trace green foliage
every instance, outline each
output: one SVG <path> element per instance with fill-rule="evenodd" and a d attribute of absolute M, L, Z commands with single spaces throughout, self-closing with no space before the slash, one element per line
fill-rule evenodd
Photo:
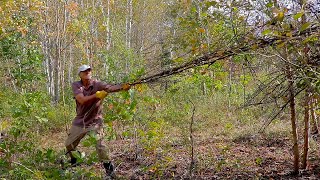
<path fill-rule="evenodd" d="M 149 121 L 144 125 L 147 126 L 143 129 L 138 130 L 138 136 L 140 140 L 140 142 L 144 149 L 145 149 L 148 151 L 154 151 L 159 147 L 161 146 L 163 142 L 162 141 L 164 137 L 164 129 L 166 126 L 165 121 L 161 119 L 157 119 L 153 121 Z"/>
<path fill-rule="evenodd" d="M 49 127 L 48 125 L 52 123 L 48 119 L 50 113 L 50 109 L 52 109 L 50 102 L 49 97 L 47 94 L 42 92 L 36 91 L 36 92 L 20 94 L 16 94 L 11 98 L 16 98 L 20 100 L 20 101 L 14 103 L 8 99 L 8 105 L 10 105 L 11 112 L 14 119 L 12 123 L 13 127 L 22 128 L 28 128 L 33 127 L 35 124 L 38 130 L 43 130 Z M 24 120 L 28 118 L 28 121 Z"/>
<path fill-rule="evenodd" d="M 115 120 L 132 120 L 134 113 L 136 105 L 136 100 L 134 96 L 135 92 L 133 90 L 129 90 L 128 92 L 119 93 L 119 96 L 117 95 L 115 95 L 111 98 L 107 98 L 105 103 L 107 107 L 106 110 L 105 121 L 107 124 Z M 121 97 L 119 98 L 115 98 L 117 97 Z"/>
<path fill-rule="evenodd" d="M 296 14 L 293 16 L 294 19 L 297 20 L 303 16 L 304 14 L 304 12 L 300 12 Z"/>
<path fill-rule="evenodd" d="M 30 0 L 27 4 L 22 0 L 14 1 L 7 1 L 1 2 L 0 10 L 1 14 L 0 21 L 1 26 L 0 31 L 0 61 L 4 64 L 0 68 L 0 74 L 11 79 L 11 83 L 13 83 L 16 91 L 20 91 L 25 90 L 30 91 L 40 87 L 36 86 L 44 82 L 44 73 L 42 67 L 43 58 L 39 44 L 37 42 L 38 38 L 33 31 L 38 26 L 37 22 L 41 21 L 41 16 L 42 2 L 37 0 Z"/>
<path fill-rule="evenodd" d="M 10 142 L 4 142 L 6 145 L 6 150 L 9 151 L 11 156 L 18 153 L 15 149 L 20 149 L 19 153 L 24 154 L 23 158 L 16 158 L 12 162 L 12 157 L 8 157 L 9 152 L 5 158 L 0 161 L 1 166 L 0 171 L 1 173 L 0 178 L 21 179 L 62 179 L 85 178 L 89 178 L 100 179 L 99 175 L 96 175 L 92 169 L 75 168 L 71 169 L 71 168 L 62 169 L 59 159 L 63 158 L 63 152 L 57 152 L 51 149 L 46 149 L 40 150 L 35 147 L 33 143 L 27 144 L 27 146 L 20 143 L 15 143 L 15 145 L 9 146 Z M 88 162 L 92 162 L 92 157 L 84 160 L 84 157 L 75 153 L 77 157 L 79 156 L 79 160 L 87 161 Z M 2 142 L 0 145 L 4 145 Z M 94 162 L 98 162 L 95 159 Z"/>
<path fill-rule="evenodd" d="M 49 96 L 42 91 L 38 91 L 23 93 L 14 93 L 8 89 L 3 91 L 0 98 L 3 110 L 0 123 L 0 131 L 7 134 L 6 138 L 0 141 L 0 151 L 5 153 L 1 154 L 0 167 L 0 178 L 25 179 L 48 179 L 46 178 L 58 179 L 71 178 L 72 174 L 60 170 L 60 165 L 56 162 L 62 152 L 58 152 L 50 148 L 48 149 L 42 149 L 39 146 L 39 138 L 48 132 L 51 127 L 57 128 L 57 126 L 61 126 L 65 122 L 61 122 L 63 116 L 59 117 L 54 114 L 58 114 L 57 109 L 50 104 Z M 52 119 L 53 117 L 58 119 Z"/>
<path fill-rule="evenodd" d="M 101 63 L 108 67 L 108 70 L 104 71 L 105 70 L 97 70 L 97 73 L 101 75 L 106 74 L 100 78 L 104 80 L 104 81 L 113 83 L 126 82 L 132 82 L 135 80 L 139 79 L 145 72 L 144 59 L 139 56 L 139 55 L 135 53 L 130 49 L 126 49 L 125 46 L 120 44 L 115 47 L 111 50 L 107 52 L 103 51 L 101 53 L 101 57 L 102 55 L 103 59 Z"/>
<path fill-rule="evenodd" d="M 129 91 L 116 93 L 111 96 L 107 96 L 104 103 L 105 106 L 104 111 L 104 121 L 107 126 L 106 128 L 108 136 L 107 139 L 112 139 L 116 138 L 117 134 L 117 133 L 113 127 L 113 123 L 114 124 L 116 120 L 119 123 L 126 124 L 130 124 L 134 123 L 132 122 L 136 112 L 137 100 L 136 94 L 135 90 L 131 89 Z M 132 132 L 130 130 L 127 132 L 122 132 L 124 136 L 128 136 Z"/>
<path fill-rule="evenodd" d="M 28 31 L 33 27 L 36 26 L 36 22 L 42 21 L 41 20 L 41 14 L 44 7 L 43 6 L 43 2 L 40 0 L 31 0 L 27 3 L 26 3 L 22 0 L 15 0 L 17 1 L 10 0 L 6 0 L 4 1 L 0 1 L 0 13 L 1 11 L 0 22 L 1 26 L 0 33 L 0 40 L 4 37 L 10 36 L 13 32 L 14 35 L 17 31 L 18 32 L 25 36 Z"/>
<path fill-rule="evenodd" d="M 15 84 L 20 90 L 24 89 L 28 90 L 32 90 L 40 87 L 36 87 L 43 82 L 45 76 L 42 70 L 42 65 L 43 57 L 38 46 L 34 43 L 34 38 L 29 36 L 24 38 L 18 33 L 3 39 L 0 39 L 0 54 L 2 55 L 0 58 L 1 61 L 6 62 L 0 69 L 2 73 L 12 77 Z"/>
<path fill-rule="evenodd" d="M 310 28 L 308 27 L 312 24 L 309 22 L 305 23 L 300 27 L 300 29 L 301 32 L 304 31 L 308 28 Z"/>
<path fill-rule="evenodd" d="M 255 162 L 257 165 L 261 165 L 263 163 L 263 159 L 261 157 L 257 157 L 255 160 Z"/>
<path fill-rule="evenodd" d="M 190 150 L 190 125 L 192 109 L 196 109 L 194 119 L 193 129 L 196 145 L 201 145 L 200 141 L 223 136 L 223 140 L 244 133 L 254 133 L 260 124 L 264 113 L 269 112 L 266 108 L 240 109 L 247 94 L 252 92 L 252 88 L 256 86 L 257 79 L 262 80 L 270 79 L 269 75 L 263 75 L 284 66 L 279 59 L 262 58 L 254 55 L 239 55 L 233 57 L 231 61 L 222 60 L 207 67 L 196 67 L 178 75 L 164 80 L 161 84 L 152 84 L 134 88 L 127 92 L 111 94 L 104 100 L 104 106 L 107 140 L 124 139 L 135 139 L 137 144 L 153 162 L 142 168 L 144 173 L 155 179 L 163 177 L 175 158 L 168 156 L 176 144 L 183 150 Z M 65 54 L 64 60 L 70 59 L 73 65 L 90 62 L 94 65 L 95 73 L 102 79 L 110 83 L 131 82 L 144 76 L 146 72 L 154 72 L 154 63 L 159 63 L 162 68 L 169 68 L 192 60 L 203 54 L 218 50 L 222 55 L 225 49 L 247 43 L 255 39 L 247 25 L 250 20 L 244 20 L 241 1 L 173 1 L 162 3 L 153 1 L 163 7 L 157 13 L 170 11 L 164 19 L 162 15 L 150 18 L 156 20 L 167 19 L 158 24 L 152 23 L 148 27 L 143 18 L 147 18 L 144 12 L 155 10 L 147 3 L 134 1 L 133 34 L 127 39 L 127 6 L 126 1 L 120 1 L 115 5 L 112 0 L 110 18 L 110 30 L 106 28 L 107 17 L 104 13 L 105 6 L 89 7 L 85 4 L 81 6 L 74 2 L 65 5 L 67 14 L 71 14 L 72 18 L 67 17 L 66 30 L 61 37 L 52 29 L 47 29 L 48 41 L 55 39 L 64 47 L 67 43 L 73 44 L 65 47 L 73 50 Z M 0 178 L 11 179 L 101 179 L 94 166 L 62 169 L 56 161 L 61 159 L 66 160 L 64 153 L 53 148 L 41 148 L 40 136 L 47 138 L 64 130 L 66 124 L 70 124 L 74 116 L 74 99 L 70 98 L 62 104 L 50 105 L 50 98 L 46 91 L 46 83 L 42 65 L 44 60 L 43 49 L 37 42 L 42 33 L 35 31 L 37 26 L 46 26 L 51 23 L 36 24 L 38 11 L 32 11 L 32 7 L 41 9 L 41 1 L 31 0 L 28 6 L 22 1 L 0 1 L 0 4 L 0 46 L 1 75 L 5 81 L 5 87 L 1 86 L 0 101 L 0 131 L 7 131 L 8 137 L 0 142 Z M 289 18 L 286 8 L 278 8 L 274 1 L 265 4 L 263 13 L 270 15 L 270 23 L 265 25 L 261 35 L 282 39 L 275 43 L 280 52 L 288 51 L 288 61 L 306 68 L 296 69 L 295 77 L 300 80 L 295 84 L 297 88 L 310 87 L 314 90 L 320 92 L 320 85 L 317 61 L 312 67 L 307 61 L 317 59 L 317 46 L 318 38 L 316 34 L 307 35 L 297 42 L 290 42 L 295 31 L 306 31 L 314 22 L 302 22 L 308 13 L 302 10 L 295 12 Z M 216 148 L 221 158 L 215 161 L 214 151 L 209 158 L 200 159 L 207 168 L 210 164 L 219 171 L 233 163 L 227 159 L 230 148 L 226 143 Z M 96 153 L 74 153 L 78 161 L 91 165 L 98 162 Z M 251 74 L 244 74 L 245 64 L 257 62 L 261 66 L 267 65 L 269 69 L 254 67 L 255 77 Z M 98 137 L 91 133 L 81 144 L 86 148 L 95 146 Z M 257 157 L 254 161 L 259 167 L 263 162 L 263 157 Z M 65 77 L 58 77 L 64 80 L 60 85 L 67 82 L 67 73 L 63 72 Z M 240 163 L 237 159 L 232 167 L 239 168 Z M 111 45 L 105 42 L 111 32 Z M 48 7 L 49 13 L 61 10 Z M 157 34 L 147 28 L 156 26 Z M 63 90 L 69 90 L 68 97 L 72 97 L 69 87 Z M 272 126 L 282 126 L 279 121 Z M 156 62 L 158 54 L 162 62 Z M 252 52 L 261 52 L 253 47 Z M 53 2 L 60 5 L 66 2 Z M 160 26 L 169 26 L 162 30 Z M 128 40 L 132 43 L 128 49 Z M 67 66 L 64 61 L 58 62 Z M 230 62 L 234 68 L 229 68 Z M 48 146 L 57 146 L 55 143 Z M 45 56 L 51 56 L 50 52 Z M 272 110 L 279 108 L 274 106 Z"/>

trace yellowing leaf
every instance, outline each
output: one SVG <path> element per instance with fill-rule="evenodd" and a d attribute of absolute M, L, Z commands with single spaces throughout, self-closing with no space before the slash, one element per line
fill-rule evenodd
<path fill-rule="evenodd" d="M 275 43 L 278 44 L 282 43 L 284 41 L 280 40 L 276 40 Z"/>
<path fill-rule="evenodd" d="M 296 20 L 297 20 L 302 17 L 302 16 L 304 13 L 305 12 L 300 12 L 296 14 L 292 17 Z"/>
<path fill-rule="evenodd" d="M 138 84 L 134 87 L 138 90 L 137 91 L 141 93 L 142 91 L 143 93 L 143 88 L 142 84 Z"/>
<path fill-rule="evenodd" d="M 303 44 L 306 44 L 310 42 L 314 42 L 318 41 L 318 38 L 315 36 L 310 36 L 306 38 L 303 42 Z"/>
<path fill-rule="evenodd" d="M 207 45 L 205 44 L 201 44 L 200 48 L 201 46 L 201 49 L 206 49 L 207 47 Z"/>
<path fill-rule="evenodd" d="M 207 70 L 204 70 L 200 71 L 201 76 L 202 75 L 205 75 L 208 71 Z"/>
<path fill-rule="evenodd" d="M 189 41 L 193 44 L 194 44 L 198 41 L 196 39 L 192 39 Z"/>
<path fill-rule="evenodd" d="M 266 35 L 271 33 L 272 31 L 269 29 L 267 29 L 263 31 L 262 34 L 262 35 Z"/>
<path fill-rule="evenodd" d="M 193 46 L 191 50 L 193 54 L 195 54 L 197 50 L 197 47 Z"/>
<path fill-rule="evenodd" d="M 205 29 L 203 28 L 199 28 L 199 30 L 197 30 L 201 33 L 204 33 L 205 31 Z"/>
<path fill-rule="evenodd" d="M 157 167 L 153 167 L 148 170 L 151 172 L 156 172 L 157 171 Z"/>
<path fill-rule="evenodd" d="M 258 46 L 259 45 L 255 44 L 253 45 L 252 45 L 251 49 L 254 50 L 258 48 Z"/>
<path fill-rule="evenodd" d="M 108 123 L 107 121 L 107 125 L 110 127 L 113 127 L 113 123 L 114 122 L 110 121 Z"/>
<path fill-rule="evenodd" d="M 184 59 L 180 57 L 173 60 L 175 63 L 181 63 L 185 60 Z"/>
<path fill-rule="evenodd" d="M 300 29 L 300 31 L 303 31 L 307 29 L 311 24 L 312 23 L 308 22 L 304 24 L 303 24 Z"/>
<path fill-rule="evenodd" d="M 70 13 L 72 16 L 77 16 L 79 8 L 78 3 L 74 2 L 72 2 L 66 6 L 66 8 Z"/>
<path fill-rule="evenodd" d="M 35 179 L 43 179 L 44 178 L 41 171 L 37 170 L 34 172 Z"/>
<path fill-rule="evenodd" d="M 274 3 L 270 2 L 266 4 L 266 7 L 270 8 L 274 5 L 272 4 Z"/>
<path fill-rule="evenodd" d="M 277 17 L 278 21 L 283 21 L 284 17 L 284 12 L 282 11 L 278 13 Z"/>
<path fill-rule="evenodd" d="M 5 120 L 1 120 L 0 123 L 0 131 L 2 131 L 8 128 L 9 128 L 10 124 L 9 121 Z"/>
<path fill-rule="evenodd" d="M 281 42 L 283 43 L 277 44 L 277 48 L 280 48 L 284 46 L 285 44 L 285 42 Z"/>
<path fill-rule="evenodd" d="M 127 105 L 131 104 L 131 100 L 126 100 L 125 103 Z"/>
<path fill-rule="evenodd" d="M 274 36 L 280 36 L 282 34 L 278 31 L 274 30 L 273 33 Z"/>
<path fill-rule="evenodd" d="M 241 21 L 244 21 L 245 19 L 245 17 L 243 16 L 239 16 L 239 18 L 237 18 Z"/>
<path fill-rule="evenodd" d="M 25 37 L 27 33 L 27 29 L 25 28 L 18 28 L 18 31 L 21 33 L 22 37 Z"/>
<path fill-rule="evenodd" d="M 287 32 L 286 35 L 288 37 L 292 37 L 292 35 L 293 37 L 292 32 Z"/>
<path fill-rule="evenodd" d="M 66 6 L 66 9 L 69 11 L 73 11 L 78 10 L 78 4 L 76 2 L 72 2 Z"/>

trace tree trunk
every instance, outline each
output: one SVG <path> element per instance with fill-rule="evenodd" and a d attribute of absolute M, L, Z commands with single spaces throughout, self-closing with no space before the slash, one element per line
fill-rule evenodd
<path fill-rule="evenodd" d="M 63 27 L 62 31 L 63 37 L 63 47 L 61 43 L 60 50 L 58 51 L 63 51 L 61 65 L 61 72 L 60 76 L 61 88 L 61 94 L 63 103 L 65 104 L 65 74 L 66 68 L 65 68 L 67 63 L 66 59 L 67 59 L 66 55 L 67 55 L 66 51 L 64 51 L 65 46 L 68 44 L 66 44 L 67 38 L 66 29 L 66 25 L 68 18 L 67 11 L 66 7 L 67 3 L 66 1 L 63 5 Z"/>
<path fill-rule="evenodd" d="M 304 144 L 302 162 L 302 168 L 305 169 L 306 169 L 307 165 L 307 162 L 309 145 L 310 121 L 309 104 L 310 104 L 309 100 L 310 94 L 310 86 L 309 84 L 309 89 L 308 87 L 305 91 L 306 92 L 304 106 L 305 110 L 304 114 L 305 113 L 304 121 L 305 125 L 304 134 Z M 301 10 L 304 10 L 305 0 L 300 0 Z M 306 22 L 306 18 L 303 14 L 301 22 L 304 24 Z M 307 55 L 307 53 L 303 58 L 305 59 Z"/>
<path fill-rule="evenodd" d="M 294 83 L 293 74 L 291 67 L 288 66 L 287 69 L 287 77 L 289 84 L 289 94 L 290 108 L 291 116 L 292 134 L 293 145 L 294 163 L 294 173 L 297 174 L 298 174 L 299 170 L 299 152 L 298 141 L 298 137 L 296 121 L 296 117 L 295 102 L 295 98 Z"/>
<path fill-rule="evenodd" d="M 100 6 L 102 11 L 103 19 L 103 24 L 106 28 L 105 40 L 106 40 L 105 50 L 108 52 L 110 50 L 111 46 L 111 33 L 110 18 L 111 4 L 110 0 L 107 0 L 107 6 L 105 10 L 104 4 L 100 1 Z M 108 76 L 109 70 L 109 66 L 107 62 L 108 61 L 104 61 L 103 63 L 104 71 L 105 76 Z"/>
<path fill-rule="evenodd" d="M 304 105 L 305 110 L 304 111 L 305 116 L 304 117 L 304 122 L 305 126 L 304 133 L 304 148 L 302 160 L 302 168 L 305 169 L 306 169 L 307 165 L 308 154 L 309 146 L 309 139 L 310 129 L 309 131 L 310 123 L 309 119 L 310 115 L 310 99 L 310 95 L 309 91 L 306 90 L 305 100 Z"/>
<path fill-rule="evenodd" d="M 126 46 L 129 50 L 131 47 L 131 43 L 132 27 L 132 23 L 133 4 L 132 0 L 127 0 L 127 9 L 126 26 Z"/>
<path fill-rule="evenodd" d="M 317 105 L 316 99 L 313 95 L 312 93 L 310 103 L 310 110 L 311 118 L 310 122 L 311 126 L 311 134 L 318 134 L 319 132 L 318 126 L 317 115 L 315 110 L 315 106 Z"/>
<path fill-rule="evenodd" d="M 54 92 L 54 91 L 52 88 L 52 76 L 50 66 L 51 68 L 51 56 L 49 52 L 50 41 L 48 33 L 49 31 L 49 25 L 46 23 L 44 23 L 43 26 L 44 34 L 43 32 L 42 42 L 44 58 L 44 63 L 43 61 L 44 67 L 44 71 L 46 75 L 47 81 L 46 79 L 47 85 L 47 90 L 50 96 L 52 96 Z M 49 10 L 47 9 L 44 14 L 45 14 L 44 16 L 45 22 L 48 22 L 49 12 L 48 12 Z M 49 7 L 49 1 L 47 0 L 46 2 L 46 6 Z"/>
<path fill-rule="evenodd" d="M 133 14 L 133 0 L 127 0 L 127 10 L 126 27 L 126 46 L 129 50 L 131 47 L 132 31 Z M 129 60 L 130 59 L 126 58 L 125 71 L 126 75 L 129 71 L 129 66 L 130 68 Z"/>
<path fill-rule="evenodd" d="M 60 90 L 60 70 L 61 72 L 60 66 L 60 62 L 61 54 L 60 50 L 61 44 L 60 29 L 59 22 L 60 24 L 59 11 L 59 3 L 56 3 L 56 24 L 57 28 L 56 30 L 57 34 L 55 40 L 55 56 L 53 65 L 54 73 L 54 90 L 55 88 L 54 98 L 53 98 L 55 103 L 57 103 L 60 99 L 59 88 Z"/>
<path fill-rule="evenodd" d="M 243 105 L 245 105 L 246 99 L 246 76 L 245 67 L 243 63 L 242 65 L 243 78 L 242 82 L 243 80 L 242 86 L 243 84 Z"/>
<path fill-rule="evenodd" d="M 107 8 L 106 23 L 106 28 L 107 26 L 106 32 L 107 30 L 107 34 L 106 41 L 107 39 L 106 46 L 107 44 L 106 48 L 107 52 L 110 48 L 111 46 L 111 35 L 110 20 L 110 15 L 111 5 L 110 0 L 107 0 Z"/>
<path fill-rule="evenodd" d="M 234 63 L 233 65 L 232 58 L 229 58 L 229 69 L 228 84 L 228 109 L 232 108 L 231 107 L 231 101 L 232 87 L 232 83 L 233 69 Z"/>

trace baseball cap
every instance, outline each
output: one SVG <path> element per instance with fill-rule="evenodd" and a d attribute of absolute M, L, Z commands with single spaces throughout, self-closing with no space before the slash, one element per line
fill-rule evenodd
<path fill-rule="evenodd" d="M 78 74 L 83 71 L 85 71 L 89 69 L 90 69 L 92 68 L 88 65 L 81 65 L 78 69 Z"/>

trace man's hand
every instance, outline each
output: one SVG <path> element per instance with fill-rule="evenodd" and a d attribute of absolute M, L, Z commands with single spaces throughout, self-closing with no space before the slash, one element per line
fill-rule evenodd
<path fill-rule="evenodd" d="M 130 84 L 126 83 L 124 84 L 122 84 L 122 89 L 126 91 L 127 91 L 131 88 Z"/>
<path fill-rule="evenodd" d="M 105 91 L 98 91 L 95 93 L 97 98 L 102 99 L 106 97 L 108 93 Z"/>

